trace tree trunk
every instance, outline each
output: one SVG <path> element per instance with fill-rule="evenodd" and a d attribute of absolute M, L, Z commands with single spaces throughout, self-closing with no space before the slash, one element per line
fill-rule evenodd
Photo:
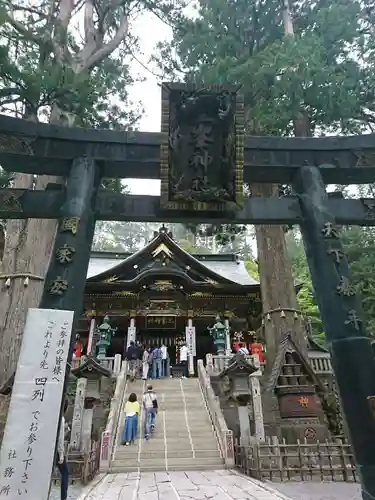
<path fill-rule="evenodd" d="M 287 332 L 291 332 L 293 338 L 302 349 L 306 351 L 305 334 L 300 314 L 296 313 L 298 309 L 294 281 L 290 263 L 287 253 L 284 231 L 282 226 L 260 225 L 255 228 L 258 253 L 259 270 L 263 313 L 266 350 L 267 369 L 271 370 L 273 365 L 280 340 L 284 337 Z M 278 195 L 278 186 L 270 184 L 253 184 L 251 188 L 252 196 L 269 197 Z"/>
<path fill-rule="evenodd" d="M 26 220 L 11 220 L 7 221 L 6 238 L 3 258 L 0 268 L 0 272 L 2 276 L 1 284 L 0 315 L 0 389 L 16 370 L 27 312 L 29 308 L 38 307 L 44 284 L 44 278 L 47 268 L 56 231 L 57 220 L 49 220 L 30 219 Z M 14 187 L 27 189 L 32 188 L 33 180 L 32 175 L 22 174 L 16 174 Z M 37 179 L 37 189 L 43 189 L 50 182 L 56 182 L 56 178 L 44 176 Z M 23 274 L 35 276 L 29 278 L 27 287 Z M 5 284 L 8 276 L 10 280 L 10 287 Z M 17 273 L 18 277 L 11 277 Z"/>

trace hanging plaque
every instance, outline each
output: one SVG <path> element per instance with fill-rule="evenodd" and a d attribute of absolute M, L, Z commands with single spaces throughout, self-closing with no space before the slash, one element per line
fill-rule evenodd
<path fill-rule="evenodd" d="M 190 84 L 170 84 L 164 83 L 162 87 L 162 130 L 165 134 L 165 139 L 161 146 L 161 200 L 162 208 L 186 211 L 235 211 L 243 206 L 244 121 L 243 98 L 237 94 L 237 88 L 229 88 L 218 86 L 200 88 Z"/>
<path fill-rule="evenodd" d="M 146 317 L 146 328 L 149 329 L 171 329 L 175 330 L 176 328 L 176 316 L 174 315 L 149 315 L 147 316 Z"/>

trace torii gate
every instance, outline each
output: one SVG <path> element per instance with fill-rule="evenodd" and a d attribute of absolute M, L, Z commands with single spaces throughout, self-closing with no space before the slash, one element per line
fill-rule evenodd
<path fill-rule="evenodd" d="M 300 224 L 313 284 L 320 311 L 345 414 L 361 478 L 363 499 L 375 498 L 375 422 L 368 399 L 375 394 L 375 366 L 371 342 L 363 327 L 360 302 L 351 284 L 349 269 L 336 224 L 375 226 L 375 199 L 356 200 L 330 197 L 326 192 L 325 184 L 359 184 L 375 182 L 375 134 L 351 137 L 305 138 L 244 137 L 243 102 L 233 89 L 224 89 L 218 86 L 204 90 L 179 84 L 164 84 L 162 96 L 162 133 L 123 132 L 66 128 L 0 116 L 0 164 L 5 170 L 42 175 L 63 176 L 66 180 L 66 186 L 52 186 L 44 191 L 9 189 L 0 190 L 0 217 L 9 219 L 22 218 L 57 218 L 59 226 L 39 308 L 74 311 L 76 317 L 80 314 L 93 235 L 96 220 L 136 221 L 213 222 L 248 224 Z M 99 189 L 100 178 L 125 178 L 162 179 L 161 197 L 123 195 Z M 291 184 L 296 195 L 279 198 L 243 198 L 243 182 Z"/>

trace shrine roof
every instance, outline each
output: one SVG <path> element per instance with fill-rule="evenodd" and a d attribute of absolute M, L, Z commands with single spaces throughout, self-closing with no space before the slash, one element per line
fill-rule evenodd
<path fill-rule="evenodd" d="M 230 284 L 259 287 L 259 282 L 250 276 L 247 271 L 244 262 L 238 259 L 235 254 L 218 254 L 194 255 L 190 254 L 184 250 L 165 232 L 159 232 L 154 239 L 143 248 L 134 254 L 113 252 L 92 252 L 87 275 L 87 279 L 91 282 L 102 281 L 114 275 L 118 276 L 128 268 L 133 268 L 135 264 L 142 260 L 145 255 L 151 256 L 161 245 L 163 253 L 168 253 L 169 249 L 176 256 L 180 262 L 184 261 L 184 270 L 189 266 L 199 270 L 202 275 L 206 275 L 211 279 Z M 131 276 L 126 271 L 127 279 L 131 280 Z M 166 248 L 162 247 L 164 243 Z"/>
<path fill-rule="evenodd" d="M 297 361 L 301 364 L 310 380 L 314 385 L 314 386 L 324 393 L 325 389 L 321 381 L 312 368 L 308 360 L 299 347 L 294 341 L 290 333 L 287 333 L 284 338 L 280 342 L 273 366 L 266 383 L 266 390 L 275 390 L 282 368 L 285 363 L 285 353 L 290 352 Z"/>

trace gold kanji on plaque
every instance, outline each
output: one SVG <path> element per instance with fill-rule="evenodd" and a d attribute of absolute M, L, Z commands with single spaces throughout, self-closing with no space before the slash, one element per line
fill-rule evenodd
<path fill-rule="evenodd" d="M 300 397 L 298 401 L 298 403 L 299 403 L 301 407 L 306 408 L 308 408 L 309 401 L 308 397 Z"/>
<path fill-rule="evenodd" d="M 49 287 L 49 291 L 51 295 L 63 295 L 63 294 L 68 288 L 68 281 L 63 279 L 59 276 L 54 280 L 52 280 Z"/>
<path fill-rule="evenodd" d="M 73 254 L 75 253 L 75 248 L 66 244 L 65 244 L 61 247 L 59 247 L 56 251 L 56 258 L 60 264 L 66 264 L 72 262 L 73 258 Z"/>
<path fill-rule="evenodd" d="M 61 224 L 60 231 L 63 232 L 70 232 L 75 235 L 77 233 L 80 220 L 80 219 L 81 218 L 73 216 L 75 217 L 66 217 L 62 219 Z"/>

